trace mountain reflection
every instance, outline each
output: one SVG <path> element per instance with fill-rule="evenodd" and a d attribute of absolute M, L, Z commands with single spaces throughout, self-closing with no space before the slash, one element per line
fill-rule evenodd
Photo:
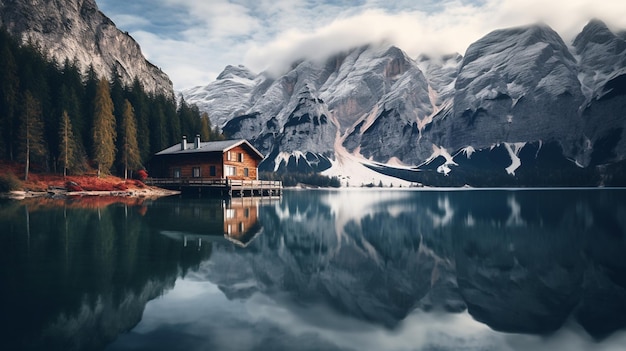
<path fill-rule="evenodd" d="M 111 349 L 207 349 L 360 349 L 392 349 L 400 335 L 423 333 L 424 338 L 404 338 L 406 349 L 498 349 L 517 333 L 536 334 L 550 338 L 572 328 L 583 331 L 583 342 L 602 343 L 626 332 L 626 190 L 414 191 L 365 189 L 337 191 L 285 191 L 281 199 L 234 199 L 230 201 L 173 197 L 135 203 L 110 203 L 82 207 L 79 202 L 0 202 L 0 282 L 1 349 Z M 486 334 L 484 324 L 495 331 L 510 333 Z M 478 330 L 486 341 L 471 333 Z"/>
<path fill-rule="evenodd" d="M 198 279 L 209 279 L 231 298 L 246 298 L 257 292 L 301 305 L 324 304 L 345 315 L 394 328 L 415 310 L 449 312 L 468 311 L 472 317 L 496 330 L 517 333 L 547 334 L 559 329 L 572 317 L 594 338 L 601 339 L 626 326 L 626 216 L 625 192 L 621 190 L 534 190 L 522 191 L 322 192 L 286 192 L 282 201 L 260 208 L 259 217 L 265 232 L 247 250 L 212 256 L 210 266 L 201 264 Z M 229 267 L 248 267 L 235 273 Z M 249 282 L 239 291 L 240 281 Z"/>

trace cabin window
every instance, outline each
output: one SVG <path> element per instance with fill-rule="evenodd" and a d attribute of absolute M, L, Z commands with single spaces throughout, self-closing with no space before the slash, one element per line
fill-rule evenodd
<path fill-rule="evenodd" d="M 231 151 L 228 151 L 227 154 L 227 160 L 229 161 L 233 160 L 231 158 Z"/>
<path fill-rule="evenodd" d="M 215 165 L 211 165 L 209 169 L 210 175 L 211 177 L 215 177 L 216 175 L 216 167 Z"/>
<path fill-rule="evenodd" d="M 244 216 L 245 218 L 249 218 L 250 216 L 250 212 L 249 208 L 245 208 L 244 211 Z"/>
<path fill-rule="evenodd" d="M 243 233 L 245 228 L 245 227 L 243 222 L 239 222 L 238 227 L 239 227 L 238 230 L 239 228 L 239 233 Z"/>
<path fill-rule="evenodd" d="M 245 177 L 249 177 L 249 168 L 244 168 L 244 175 Z"/>
<path fill-rule="evenodd" d="M 225 176 L 236 176 L 236 168 L 233 166 L 225 166 Z"/>
<path fill-rule="evenodd" d="M 193 167 L 192 170 L 192 177 L 197 178 L 199 178 L 201 176 L 200 167 Z"/>
<path fill-rule="evenodd" d="M 180 178 L 181 176 L 181 172 L 180 168 L 174 168 L 173 171 L 173 177 L 176 178 Z"/>
<path fill-rule="evenodd" d="M 226 209 L 225 212 L 225 218 L 227 219 L 231 219 L 235 218 L 235 209 Z"/>
<path fill-rule="evenodd" d="M 239 162 L 243 162 L 244 160 L 244 155 L 243 153 L 239 153 L 238 156 L 238 160 Z"/>

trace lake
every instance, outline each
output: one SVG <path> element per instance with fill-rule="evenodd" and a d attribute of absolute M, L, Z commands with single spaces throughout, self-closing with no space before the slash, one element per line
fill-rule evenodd
<path fill-rule="evenodd" d="M 217 200 L 174 196 L 155 200 L 91 198 L 77 199 L 35 199 L 0 202 L 0 350 L 513 350 L 623 350 L 626 343 L 626 189 L 495 190 L 407 190 L 397 189 L 287 190 L 281 198 Z"/>

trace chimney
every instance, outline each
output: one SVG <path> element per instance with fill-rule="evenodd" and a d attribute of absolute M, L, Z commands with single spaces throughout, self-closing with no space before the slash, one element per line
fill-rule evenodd
<path fill-rule="evenodd" d="M 198 133 L 195 137 L 194 142 L 194 147 L 195 149 L 199 149 L 200 145 L 200 136 Z"/>
<path fill-rule="evenodd" d="M 187 148 L 187 141 L 186 136 L 183 136 L 182 139 L 181 146 L 181 150 L 186 150 Z"/>

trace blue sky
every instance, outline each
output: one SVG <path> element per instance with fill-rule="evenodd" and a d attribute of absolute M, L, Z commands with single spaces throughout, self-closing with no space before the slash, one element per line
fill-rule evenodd
<path fill-rule="evenodd" d="M 626 30 L 626 1 L 622 0 L 360 0 L 353 1 L 311 0 L 96 0 L 100 9 L 115 22 L 120 30 L 127 31 L 139 42 L 146 57 L 170 76 L 177 90 L 208 84 L 228 65 L 244 65 L 257 73 L 266 70 L 278 72 L 295 60 L 302 58 L 322 59 L 340 51 L 368 43 L 385 42 L 396 45 L 413 57 L 423 53 L 433 55 L 458 52 L 462 54 L 470 44 L 494 29 L 544 22 L 551 26 L 568 41 L 576 35 L 590 18 L 598 18 L 604 21 L 614 30 Z"/>

